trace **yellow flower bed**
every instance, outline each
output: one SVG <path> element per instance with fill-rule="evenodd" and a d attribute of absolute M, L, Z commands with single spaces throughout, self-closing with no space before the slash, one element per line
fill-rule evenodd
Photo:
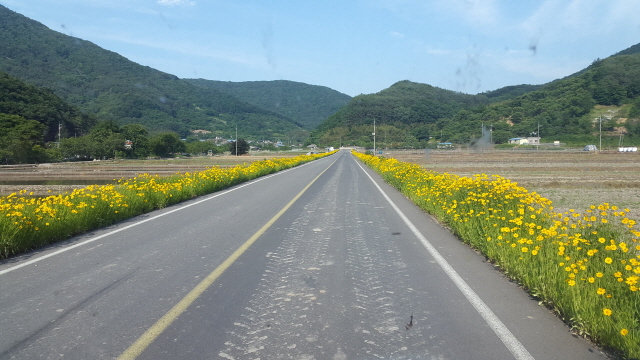
<path fill-rule="evenodd" d="M 117 184 L 100 186 L 92 185 L 69 193 L 41 198 L 25 197 L 25 191 L 0 198 L 0 258 L 30 250 L 43 245 L 66 239 L 74 235 L 111 224 L 147 212 L 202 195 L 214 192 L 245 181 L 299 165 L 332 154 L 326 153 L 315 155 L 303 155 L 295 157 L 258 161 L 229 168 L 213 167 L 203 171 L 166 177 L 142 175 L 132 179 L 120 180 Z"/>
<path fill-rule="evenodd" d="M 398 189 L 424 210 L 438 218 L 466 243 L 479 250 L 490 260 L 501 267 L 505 273 L 521 283 L 528 291 L 554 310 L 579 333 L 630 358 L 640 358 L 640 247 L 640 232 L 636 230 L 636 221 L 626 217 L 627 209 L 620 209 L 609 204 L 594 205 L 582 212 L 571 210 L 565 213 L 554 213 L 551 201 L 500 176 L 483 174 L 472 177 L 465 177 L 429 171 L 417 165 L 353 152 L 357 157 L 380 174 L 390 184 Z"/>

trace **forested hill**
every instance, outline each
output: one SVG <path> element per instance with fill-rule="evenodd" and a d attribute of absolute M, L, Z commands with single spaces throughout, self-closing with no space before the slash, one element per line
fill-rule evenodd
<path fill-rule="evenodd" d="M 460 112 L 446 121 L 442 121 L 442 130 L 449 140 L 462 142 L 471 139 L 474 133 L 478 136 L 481 122 L 493 125 L 493 139 L 497 142 L 506 142 L 509 137 L 526 136 L 536 132 L 539 124 L 541 136 L 560 140 L 583 135 L 590 135 L 599 130 L 595 125 L 594 118 L 606 113 L 603 130 L 618 138 L 622 134 L 632 137 L 640 137 L 640 127 L 637 120 L 640 115 L 640 53 L 627 51 L 628 55 L 617 54 L 608 58 L 596 61 L 577 75 L 554 81 L 536 90 L 511 100 Z"/>
<path fill-rule="evenodd" d="M 375 119 L 378 125 L 394 127 L 388 131 L 406 133 L 405 128 L 411 126 L 410 133 L 419 140 L 428 139 L 428 128 L 440 119 L 450 117 L 463 109 L 489 103 L 488 97 L 464 94 L 431 86 L 426 84 L 416 83 L 404 80 L 396 83 L 379 93 L 355 96 L 347 105 L 331 116 L 312 133 L 309 141 L 321 143 L 329 138 L 335 139 L 338 133 L 343 133 L 345 138 L 356 139 L 366 135 L 372 131 L 362 128 L 372 125 Z"/>
<path fill-rule="evenodd" d="M 134 123 L 142 124 L 153 130 L 173 130 L 184 136 L 191 130 L 202 129 L 229 135 L 237 124 L 240 136 L 271 137 L 284 134 L 300 128 L 294 121 L 284 116 L 247 103 L 219 90 L 201 88 L 174 76 L 133 62 L 113 52 L 105 50 L 90 42 L 58 33 L 35 21 L 31 20 L 0 5 L 0 70 L 34 85 L 51 89 L 54 93 L 88 113 L 93 113 L 101 120 L 114 120 L 121 124 Z"/>
<path fill-rule="evenodd" d="M 509 100 L 533 91 L 540 89 L 544 85 L 536 85 L 523 84 L 519 85 L 508 86 L 498 89 L 492 91 L 488 91 L 478 95 L 482 96 L 486 96 L 491 103 L 504 101 Z"/>
<path fill-rule="evenodd" d="M 301 124 L 308 130 L 313 130 L 324 120 L 349 102 L 350 96 L 324 86 L 311 85 L 303 83 L 283 80 L 269 81 L 230 82 L 199 79 L 185 79 L 192 83 L 203 87 L 217 89 L 234 96 L 241 100 L 288 117 Z"/>
<path fill-rule="evenodd" d="M 80 136 L 86 134 L 96 122 L 95 117 L 84 114 L 76 107 L 67 103 L 47 89 L 43 89 L 26 83 L 5 73 L 0 71 L 0 164 L 19 163 L 29 163 L 45 161 L 49 159 L 46 144 L 64 136 Z"/>
<path fill-rule="evenodd" d="M 84 114 L 76 107 L 67 103 L 47 89 L 43 89 L 26 83 L 5 73 L 0 71 L 0 114 L 19 116 L 21 123 L 30 120 L 36 121 L 43 125 L 44 134 L 43 141 L 55 141 L 60 125 L 63 130 L 62 135 L 66 136 L 83 135 L 97 122 L 94 117 Z M 8 131 L 7 127 L 2 130 Z M 19 125 L 15 124 L 11 127 Z"/>
<path fill-rule="evenodd" d="M 640 43 L 602 60 L 598 59 L 585 69 L 562 79 L 556 80 L 544 85 L 524 85 L 512 86 L 476 95 L 465 95 L 406 81 L 397 83 L 380 93 L 355 97 L 349 104 L 330 117 L 313 132 L 310 140 L 319 144 L 336 144 L 340 141 L 365 146 L 372 146 L 371 126 L 374 118 L 379 128 L 378 137 L 382 134 L 386 140 L 385 146 L 418 147 L 435 146 L 435 142 L 450 142 L 466 144 L 482 136 L 482 124 L 492 129 L 492 139 L 494 143 L 506 143 L 509 138 L 536 135 L 539 127 L 544 141 L 580 139 L 590 140 L 597 131 L 594 119 L 602 117 L 603 135 L 618 138 L 622 135 L 638 143 L 640 134 Z"/>

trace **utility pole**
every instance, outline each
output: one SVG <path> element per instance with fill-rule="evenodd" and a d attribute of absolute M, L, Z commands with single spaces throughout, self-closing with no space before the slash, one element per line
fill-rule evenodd
<path fill-rule="evenodd" d="M 598 151 L 601 151 L 602 147 L 602 142 L 601 131 L 601 127 L 602 117 L 600 114 L 599 123 L 599 147 Z"/>
<path fill-rule="evenodd" d="M 60 146 L 61 136 L 61 126 L 62 128 L 61 122 L 59 122 L 58 133 L 58 139 L 57 148 L 61 147 Z"/>
<path fill-rule="evenodd" d="M 537 142 L 536 150 L 538 151 L 539 150 L 538 147 L 541 139 L 540 132 L 539 133 L 540 125 L 538 121 L 538 125 L 537 136 L 539 138 Z"/>
<path fill-rule="evenodd" d="M 622 147 L 623 141 L 623 134 L 620 128 L 619 133 L 620 136 L 619 141 L 619 145 L 617 146 Z"/>
<path fill-rule="evenodd" d="M 374 117 L 374 129 L 373 133 L 374 143 L 374 156 L 376 152 L 376 120 Z"/>
<path fill-rule="evenodd" d="M 238 141 L 237 130 L 237 126 L 236 124 L 236 129 L 235 144 L 235 148 L 236 156 L 238 156 Z"/>

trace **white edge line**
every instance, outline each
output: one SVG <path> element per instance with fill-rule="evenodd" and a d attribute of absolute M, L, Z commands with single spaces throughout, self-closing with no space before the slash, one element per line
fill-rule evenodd
<path fill-rule="evenodd" d="M 139 225 L 156 219 L 164 216 L 187 208 L 215 198 L 244 187 L 269 178 L 304 166 L 313 162 L 304 163 L 304 164 L 263 176 L 253 180 L 233 187 L 233 188 L 220 192 L 208 197 L 160 214 L 137 222 L 95 237 L 39 257 L 0 271 L 0 276 L 26 266 L 33 264 L 76 248 L 93 242 Z M 100 229 L 91 229 L 95 231 Z M 157 211 L 162 209 L 157 209 Z"/>
<path fill-rule="evenodd" d="M 483 318 L 513 355 L 517 360 L 534 360 L 533 357 L 519 341 L 463 279 L 437 250 L 395 204 L 362 166 L 359 162 L 356 162 L 386 199 L 392 207 L 423 245 L 443 270 Z"/>

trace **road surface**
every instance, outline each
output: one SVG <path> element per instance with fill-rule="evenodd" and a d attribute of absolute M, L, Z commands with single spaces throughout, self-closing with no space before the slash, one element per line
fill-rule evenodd
<path fill-rule="evenodd" d="M 335 155 L 203 197 L 154 212 L 0 263 L 0 359 L 490 359 L 607 359 L 599 350 L 571 333 L 565 325 L 448 232 L 344 150 Z"/>

